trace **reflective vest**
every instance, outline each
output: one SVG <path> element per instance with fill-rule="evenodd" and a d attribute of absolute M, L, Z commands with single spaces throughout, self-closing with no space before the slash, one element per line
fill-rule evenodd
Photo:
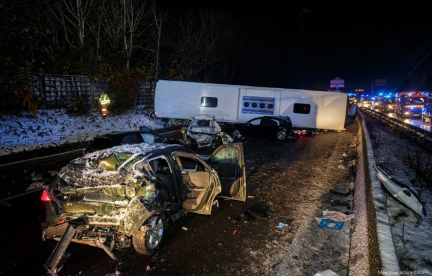
<path fill-rule="evenodd" d="M 102 106 L 106 106 L 110 104 L 110 100 L 108 95 L 106 94 L 101 94 L 100 99 L 99 97 L 99 101 L 101 105 Z"/>

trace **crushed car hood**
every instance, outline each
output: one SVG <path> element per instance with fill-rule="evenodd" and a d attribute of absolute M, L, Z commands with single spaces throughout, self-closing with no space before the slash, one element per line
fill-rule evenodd
<path fill-rule="evenodd" d="M 146 153 L 152 150 L 171 146 L 175 145 L 157 144 L 144 144 L 124 145 L 118 146 L 111 148 L 93 152 L 85 155 L 70 162 L 67 166 L 63 167 L 59 173 L 59 177 L 69 186 L 74 187 L 88 187 L 116 185 L 130 185 L 135 186 L 138 179 L 149 175 L 149 170 L 145 168 L 144 164 L 136 166 L 141 163 L 147 158 Z"/>

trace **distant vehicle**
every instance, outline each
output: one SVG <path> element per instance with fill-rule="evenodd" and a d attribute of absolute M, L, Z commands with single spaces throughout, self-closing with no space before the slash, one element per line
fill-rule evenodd
<path fill-rule="evenodd" d="M 372 109 L 370 108 L 373 108 L 373 102 L 371 101 L 363 101 L 360 105 L 360 107 Z"/>
<path fill-rule="evenodd" d="M 432 123 L 432 103 L 428 103 L 424 108 L 422 114 L 422 120 L 423 122 L 427 122 Z"/>
<path fill-rule="evenodd" d="M 160 118 L 179 119 L 188 119 L 199 114 L 213 114 L 219 123 L 244 123 L 252 119 L 263 116 L 289 116 L 294 127 L 314 129 L 343 130 L 346 124 L 348 101 L 347 93 L 335 92 L 291 89 L 219 84 L 159 80 L 156 86 L 154 101 L 156 115 Z"/>
<path fill-rule="evenodd" d="M 427 101 L 428 95 L 423 92 L 403 92 L 399 93 L 396 93 L 396 99 L 395 97 L 396 105 L 396 112 L 397 116 L 401 117 L 420 118 L 422 115 L 422 111 Z"/>
<path fill-rule="evenodd" d="M 181 130 L 182 135 L 186 146 L 194 148 L 205 148 L 212 147 L 214 148 L 222 144 L 226 144 L 234 140 L 226 133 L 221 131 L 221 128 L 214 117 L 209 115 L 199 115 L 192 118 L 185 122 Z"/>
<path fill-rule="evenodd" d="M 182 144 L 182 142 L 178 139 L 169 138 L 158 135 L 159 134 L 152 133 L 150 129 L 144 129 L 141 131 L 124 131 L 114 132 L 96 137 L 94 138 L 92 142 L 83 152 L 85 154 L 99 150 L 109 148 L 120 145 L 127 144 L 137 144 L 142 143 L 153 144 L 157 143 L 176 144 Z"/>
<path fill-rule="evenodd" d="M 255 137 L 275 139 L 281 140 L 285 140 L 288 138 L 294 138 L 295 136 L 293 129 L 292 123 L 289 117 L 284 117 L 264 116 L 262 117 L 255 118 L 243 124 L 238 123 L 233 126 L 232 133 L 233 138 L 248 137 Z"/>
<path fill-rule="evenodd" d="M 78 243 L 103 249 L 114 260 L 113 248 L 121 249 L 133 246 L 138 253 L 148 255 L 155 253 L 163 240 L 168 222 L 174 222 L 190 212 L 205 215 L 211 215 L 212 207 L 216 196 L 246 202 L 246 184 L 243 148 L 241 142 L 219 146 L 206 162 L 189 149 L 179 145 L 152 144 L 124 145 L 91 153 L 72 161 L 60 171 L 57 177 L 43 193 L 41 198 L 46 210 L 46 220 L 42 226 L 44 239 L 60 241 L 45 266 L 51 274 L 55 275 L 70 242 Z"/>
<path fill-rule="evenodd" d="M 380 111 L 384 113 L 392 113 L 396 111 L 396 104 L 394 100 L 390 99 L 386 99 L 382 101 L 381 100 L 379 107 L 380 105 Z"/>

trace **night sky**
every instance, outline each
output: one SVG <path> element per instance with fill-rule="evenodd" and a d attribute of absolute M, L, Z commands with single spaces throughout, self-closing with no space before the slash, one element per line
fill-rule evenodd
<path fill-rule="evenodd" d="M 408 89 L 431 90 L 432 54 L 432 14 L 427 1 L 377 1 L 373 2 L 357 1 L 195 1 L 189 0 L 166 4 L 171 10 L 200 8 L 205 9 L 218 9 L 228 13 L 241 25 L 247 29 L 249 33 L 260 45 L 257 56 L 249 57 L 240 68 L 245 71 L 234 81 L 238 84 L 242 84 L 290 88 L 321 89 L 328 88 L 330 80 L 338 77 L 345 80 L 346 89 L 363 88 L 369 90 L 374 79 L 387 79 L 389 88 L 396 90 Z M 428 79 L 415 87 L 410 87 L 409 74 L 423 72 Z M 302 34 L 304 38 L 304 43 L 302 48 Z M 302 10 L 306 11 L 302 16 Z"/>

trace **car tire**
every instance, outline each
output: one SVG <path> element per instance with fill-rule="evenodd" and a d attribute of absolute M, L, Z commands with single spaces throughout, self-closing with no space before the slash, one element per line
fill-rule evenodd
<path fill-rule="evenodd" d="M 238 130 L 234 130 L 232 133 L 232 135 L 233 139 L 240 138 L 242 137 L 240 136 L 242 136 L 240 131 Z"/>
<path fill-rule="evenodd" d="M 285 140 L 287 137 L 287 132 L 284 130 L 279 130 L 276 135 L 276 138 L 279 140 Z"/>
<path fill-rule="evenodd" d="M 162 241 L 165 230 L 166 223 L 164 217 L 159 214 L 151 217 L 147 220 L 137 233 L 133 235 L 132 240 L 133 245 L 135 249 L 139 254 L 148 255 L 155 253 L 158 249 Z"/>

